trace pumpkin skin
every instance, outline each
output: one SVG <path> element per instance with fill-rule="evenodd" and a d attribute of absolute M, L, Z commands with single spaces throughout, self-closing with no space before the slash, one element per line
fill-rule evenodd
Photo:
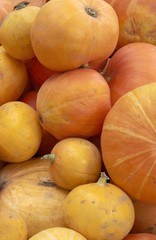
<path fill-rule="evenodd" d="M 8 55 L 2 46 L 0 46 L 0 60 L 1 58 L 0 65 L 0 82 L 1 86 L 0 91 L 0 105 L 1 105 L 10 101 L 13 101 L 18 99 L 23 93 L 27 85 L 28 81 L 28 75 L 26 67 L 24 63 L 20 61 L 15 59 Z"/>
<path fill-rule="evenodd" d="M 7 240 L 5 239 L 12 240 L 27 240 L 27 227 L 25 222 L 21 215 L 19 214 L 15 211 L 5 207 L 1 206 L 0 211 L 0 224 L 1 228 L 0 233 L 0 239 L 3 240 Z M 8 230 L 9 228 L 9 232 Z"/>
<path fill-rule="evenodd" d="M 90 137 L 97 134 L 101 132 L 103 121 L 106 115 L 111 108 L 110 97 L 110 91 L 107 83 L 100 73 L 94 70 L 90 69 L 77 69 L 69 71 L 51 77 L 43 83 L 38 92 L 36 106 L 39 117 L 40 122 L 43 128 L 50 132 L 53 136 L 60 140 L 64 138 L 71 137 L 80 137 L 85 138 Z"/>
<path fill-rule="evenodd" d="M 30 240 L 52 240 L 50 239 L 60 240 L 64 239 L 65 240 L 87 240 L 86 238 L 79 233 L 71 229 L 63 227 L 54 227 L 56 228 L 52 228 L 46 229 L 38 233 L 29 239 Z"/>
<path fill-rule="evenodd" d="M 113 184 L 104 182 L 107 180 L 103 177 L 102 177 L 95 183 L 84 184 L 77 187 L 70 191 L 64 202 L 63 207 L 63 214 L 66 225 L 70 228 L 81 233 L 85 237 L 90 240 L 121 240 L 128 234 L 132 227 L 134 222 L 134 209 L 133 204 L 131 200 L 126 193 L 119 188 Z"/>
<path fill-rule="evenodd" d="M 145 233 L 140 233 L 138 234 L 130 234 L 126 236 L 123 240 L 156 240 L 156 235 Z"/>
<path fill-rule="evenodd" d="M 156 32 L 155 28 L 156 22 L 155 16 L 156 12 L 156 4 L 155 0 L 139 0 L 135 1 L 131 0 L 126 0 L 122 2 L 119 0 L 104 0 L 107 2 L 113 7 L 118 17 L 119 23 L 119 37 L 118 41 L 117 48 L 119 48 L 129 43 L 134 42 L 145 42 L 150 43 L 156 45 Z"/>
<path fill-rule="evenodd" d="M 40 7 L 47 2 L 45 1 L 47 0 L 29 0 L 27 1 L 23 1 L 29 3 L 28 4 L 28 6 L 36 6 Z M 23 2 L 22 0 L 8 0 L 10 1 L 12 5 L 12 8 L 13 10 L 15 6 L 20 3 Z"/>
<path fill-rule="evenodd" d="M 1 44 L 9 55 L 16 59 L 20 60 L 25 61 L 34 57 L 35 55 L 32 46 L 30 36 L 30 31 L 32 24 L 34 21 L 40 9 L 40 7 L 34 6 L 28 6 L 17 10 L 11 11 L 3 21 L 2 25 L 0 27 L 0 40 Z"/>
<path fill-rule="evenodd" d="M 112 105 L 124 94 L 132 90 L 137 87 L 156 81 L 155 68 L 156 70 L 156 46 L 148 43 L 143 43 L 134 43 L 128 44 L 117 51 L 115 53 L 109 61 L 105 72 L 104 77 L 107 81 L 110 88 L 111 96 L 111 101 Z"/>
<path fill-rule="evenodd" d="M 156 204 L 156 195 L 155 182 L 156 178 L 155 157 L 154 153 L 156 136 L 155 129 L 156 125 L 155 116 L 156 87 L 156 83 L 150 83 L 135 89 L 125 94 L 115 103 L 107 115 L 104 122 L 101 137 L 101 147 L 104 164 L 112 181 L 128 193 L 131 197 L 141 201 Z"/>
<path fill-rule="evenodd" d="M 1 0 L 0 5 L 0 25 L 4 19 L 7 15 L 12 9 L 12 7 L 11 3 L 7 0 Z"/>
<path fill-rule="evenodd" d="M 97 181 L 100 175 L 101 168 L 102 164 L 102 158 L 100 153 L 97 147 L 88 140 L 80 138 L 65 138 L 67 139 L 60 140 L 52 149 L 50 154 L 43 156 L 44 159 L 49 159 L 50 163 L 50 171 L 53 179 L 56 184 L 64 189 L 71 190 L 76 187 L 80 185 Z"/>
<path fill-rule="evenodd" d="M 155 204 L 151 204 L 145 203 L 141 201 L 135 199 L 135 201 L 133 198 L 133 203 L 135 211 L 135 219 L 133 227 L 131 230 L 131 233 L 148 233 L 155 234 L 156 236 L 156 206 Z"/>
<path fill-rule="evenodd" d="M 49 171 L 49 163 L 38 158 L 34 158 L 22 163 L 9 164 L 2 169 L 0 173 L 0 184 L 1 188 L 0 197 L 0 204 L 21 214 L 26 223 L 28 231 L 28 238 L 43 230 L 47 228 L 65 226 L 64 219 L 63 221 L 62 206 L 63 202 L 67 195 L 68 191 L 62 189 L 55 185 L 50 176 Z"/>
<path fill-rule="evenodd" d="M 58 0 L 56 1 L 50 1 L 43 5 L 32 26 L 31 31 L 31 41 L 36 56 L 41 63 L 48 68 L 57 71 L 65 71 L 75 69 L 86 63 L 102 58 L 107 59 L 115 49 L 118 40 L 119 28 L 117 16 L 113 8 L 109 4 L 102 0 L 97 0 L 96 2 L 93 0 L 76 0 L 74 1 L 70 0 L 62 1 Z M 99 34 L 96 34 L 98 30 Z"/>
<path fill-rule="evenodd" d="M 11 101 L 0 106 L 0 133 L 1 131 L 0 140 L 0 159 L 7 162 L 20 162 L 25 161 L 29 159 L 34 156 L 38 149 L 41 142 L 42 136 L 42 129 L 40 125 L 38 120 L 36 111 L 31 107 L 27 104 L 19 101 Z"/>

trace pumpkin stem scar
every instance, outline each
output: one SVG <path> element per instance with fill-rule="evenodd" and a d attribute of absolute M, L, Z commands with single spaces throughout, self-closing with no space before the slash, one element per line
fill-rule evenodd
<path fill-rule="evenodd" d="M 90 8 L 86 7 L 88 8 L 85 8 L 86 11 L 88 15 L 89 15 L 96 18 L 97 17 L 97 13 L 94 9 Z"/>
<path fill-rule="evenodd" d="M 16 6 L 15 5 L 13 10 L 19 10 L 27 6 L 30 2 L 25 1 L 18 3 Z"/>
<path fill-rule="evenodd" d="M 38 118 L 41 123 L 43 123 L 43 120 L 41 115 L 39 115 Z"/>

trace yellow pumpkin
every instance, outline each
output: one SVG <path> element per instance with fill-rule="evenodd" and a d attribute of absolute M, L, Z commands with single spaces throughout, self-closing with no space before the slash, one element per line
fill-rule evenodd
<path fill-rule="evenodd" d="M 27 227 L 25 222 L 21 215 L 19 214 L 15 211 L 11 209 L 1 206 L 0 209 L 0 239 L 3 240 L 27 240 Z"/>
<path fill-rule="evenodd" d="M 63 218 L 62 207 L 64 201 L 68 193 L 68 191 L 62 189 L 57 186 L 52 180 L 50 176 L 49 169 L 49 163 L 38 158 L 34 158 L 22 163 L 11 163 L 6 166 L 1 170 L 0 175 L 0 204 L 21 214 L 27 226 L 28 232 L 28 238 L 47 228 L 62 226 L 60 227 L 64 227 L 65 223 Z"/>
<path fill-rule="evenodd" d="M 75 188 L 69 193 L 64 202 L 63 207 L 63 214 L 66 225 L 70 228 L 80 233 L 88 239 L 86 240 L 121 240 L 128 234 L 131 229 L 133 225 L 135 216 L 133 203 L 127 194 L 115 185 L 111 183 L 106 183 L 106 176 L 101 176 L 98 181 L 99 182 L 81 185 Z"/>
<path fill-rule="evenodd" d="M 4 104 L 0 106 L 0 159 L 7 162 L 20 162 L 25 161 L 29 159 L 34 156 L 38 149 L 41 142 L 42 136 L 42 129 L 40 125 L 38 120 L 36 111 L 32 107 L 25 103 L 18 101 L 12 101 Z"/>
<path fill-rule="evenodd" d="M 35 55 L 31 44 L 30 35 L 30 30 L 33 22 L 37 15 L 39 11 L 40 7 L 34 6 L 28 6 L 17 10 L 11 11 L 3 21 L 2 25 L 0 27 L 0 40 L 1 44 L 9 55 L 19 60 L 27 60 L 33 58 Z"/>
<path fill-rule="evenodd" d="M 86 238 L 79 233 L 71 229 L 63 227 L 54 227 L 56 228 L 52 228 L 46 229 L 36 234 L 28 240 L 54 240 L 52 239 L 57 240 L 87 240 Z"/>
<path fill-rule="evenodd" d="M 43 156 L 44 159 L 50 159 L 50 170 L 53 179 L 56 184 L 62 188 L 70 190 L 74 188 L 79 185 L 87 183 L 96 182 L 100 175 L 102 163 L 102 159 L 101 154 L 97 147 L 92 143 L 88 140 L 81 138 L 68 138 L 61 140 L 57 143 L 55 145 L 52 149 L 50 154 Z"/>
<path fill-rule="evenodd" d="M 31 28 L 31 39 L 33 48 L 36 56 L 43 65 L 50 69 L 57 71 L 64 71 L 77 68 L 86 63 L 102 58 L 107 59 L 115 49 L 117 43 L 119 31 L 118 18 L 112 6 L 102 0 L 66 0 L 64 1 L 56 0 L 54 1 L 49 1 L 42 6 Z"/>
<path fill-rule="evenodd" d="M 28 83 L 28 73 L 25 65 L 22 61 L 14 59 L 9 55 L 6 52 L 2 46 L 0 46 L 0 60 L 1 58 L 0 65 L 0 105 L 1 105 L 7 102 L 16 100 L 21 96 L 25 89 Z"/>

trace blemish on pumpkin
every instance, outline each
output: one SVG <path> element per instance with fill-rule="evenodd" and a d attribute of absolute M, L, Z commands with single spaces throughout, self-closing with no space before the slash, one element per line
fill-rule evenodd
<path fill-rule="evenodd" d="M 81 200 L 81 202 L 79 203 L 83 204 L 87 201 L 85 200 Z"/>
<path fill-rule="evenodd" d="M 50 187 L 56 187 L 56 184 L 53 182 L 49 180 L 40 180 L 38 183 L 39 186 Z"/>
<path fill-rule="evenodd" d="M 43 123 L 43 120 L 41 115 L 38 115 L 38 118 L 41 123 Z"/>

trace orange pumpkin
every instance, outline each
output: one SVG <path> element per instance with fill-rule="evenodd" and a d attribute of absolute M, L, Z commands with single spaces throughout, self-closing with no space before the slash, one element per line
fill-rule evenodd
<path fill-rule="evenodd" d="M 156 204 L 156 190 L 155 186 L 156 178 L 155 151 L 156 131 L 156 123 L 155 119 L 156 113 L 155 107 L 156 99 L 156 82 L 155 82 L 137 88 L 123 95 L 113 106 L 107 115 L 104 122 L 101 137 L 101 147 L 104 164 L 113 182 L 127 192 L 131 197 L 139 200 L 145 202 Z"/>
<path fill-rule="evenodd" d="M 142 85 L 156 81 L 156 76 L 155 72 L 156 66 L 156 46 L 148 43 L 138 42 L 140 43 L 134 43 L 128 44 L 117 51 L 115 53 L 110 59 L 108 63 L 105 71 L 104 76 L 108 83 L 110 88 L 111 96 L 111 101 L 113 105 L 123 94 L 124 94 L 133 89 Z"/>
<path fill-rule="evenodd" d="M 6 0 L 1 0 L 0 3 L 0 25 L 4 19 L 7 15 L 12 9 L 12 5 L 10 1 Z"/>
<path fill-rule="evenodd" d="M 139 234 L 129 234 L 122 240 L 156 240 L 156 235 L 152 234 L 145 233 L 141 233 Z"/>
<path fill-rule="evenodd" d="M 133 233 L 148 233 L 155 234 L 156 236 L 156 205 L 154 204 L 145 203 L 141 201 L 135 199 L 135 201 L 133 198 L 133 203 L 135 211 L 135 219 L 133 227 L 131 231 Z"/>
<path fill-rule="evenodd" d="M 74 0 L 76 1 L 69 0 L 63 1 L 57 0 L 55 1 L 50 1 L 43 5 L 32 26 L 31 31 L 31 39 L 33 48 L 36 56 L 43 65 L 50 69 L 57 71 L 64 71 L 77 68 L 86 63 L 102 58 L 107 59 L 115 49 L 117 43 L 119 31 L 118 20 L 117 16 L 113 8 L 109 4 L 102 0 L 86 0 L 85 2 L 82 0 Z"/>
<path fill-rule="evenodd" d="M 110 93 L 109 88 L 107 83 L 101 75 L 96 70 L 88 69 L 77 69 L 73 70 L 64 72 L 51 77 L 46 81 L 42 85 L 39 90 L 37 96 L 37 102 L 36 104 L 40 122 L 43 127 L 59 140 L 68 137 L 90 137 L 97 134 L 101 132 L 103 122 L 106 115 L 111 108 L 110 99 Z"/>
<path fill-rule="evenodd" d="M 62 212 L 62 206 L 68 192 L 56 186 L 51 177 L 49 171 L 49 163 L 38 158 L 34 158 L 29 160 L 22 163 L 10 163 L 1 170 L 0 175 L 0 206 L 3 206 L 15 211 L 22 216 L 27 226 L 28 234 L 28 238 L 45 229 L 55 227 L 64 227 L 65 225 Z M 24 240 L 21 237 L 20 240 Z"/>
<path fill-rule="evenodd" d="M 19 60 L 17 60 L 8 55 L 2 46 L 0 46 L 0 60 L 1 58 L 0 65 L 0 80 L 1 84 L 0 91 L 0 105 L 1 105 L 10 101 L 12 101 L 16 100 L 21 96 L 25 89 L 28 83 L 28 73 L 25 64 Z"/>
<path fill-rule="evenodd" d="M 28 0 L 24 1 L 20 0 L 7 0 L 10 1 L 12 5 L 12 9 L 14 9 L 14 7 L 20 3 L 25 2 L 26 2 L 28 6 L 36 6 L 40 7 L 47 2 L 45 1 L 47 0 Z"/>

